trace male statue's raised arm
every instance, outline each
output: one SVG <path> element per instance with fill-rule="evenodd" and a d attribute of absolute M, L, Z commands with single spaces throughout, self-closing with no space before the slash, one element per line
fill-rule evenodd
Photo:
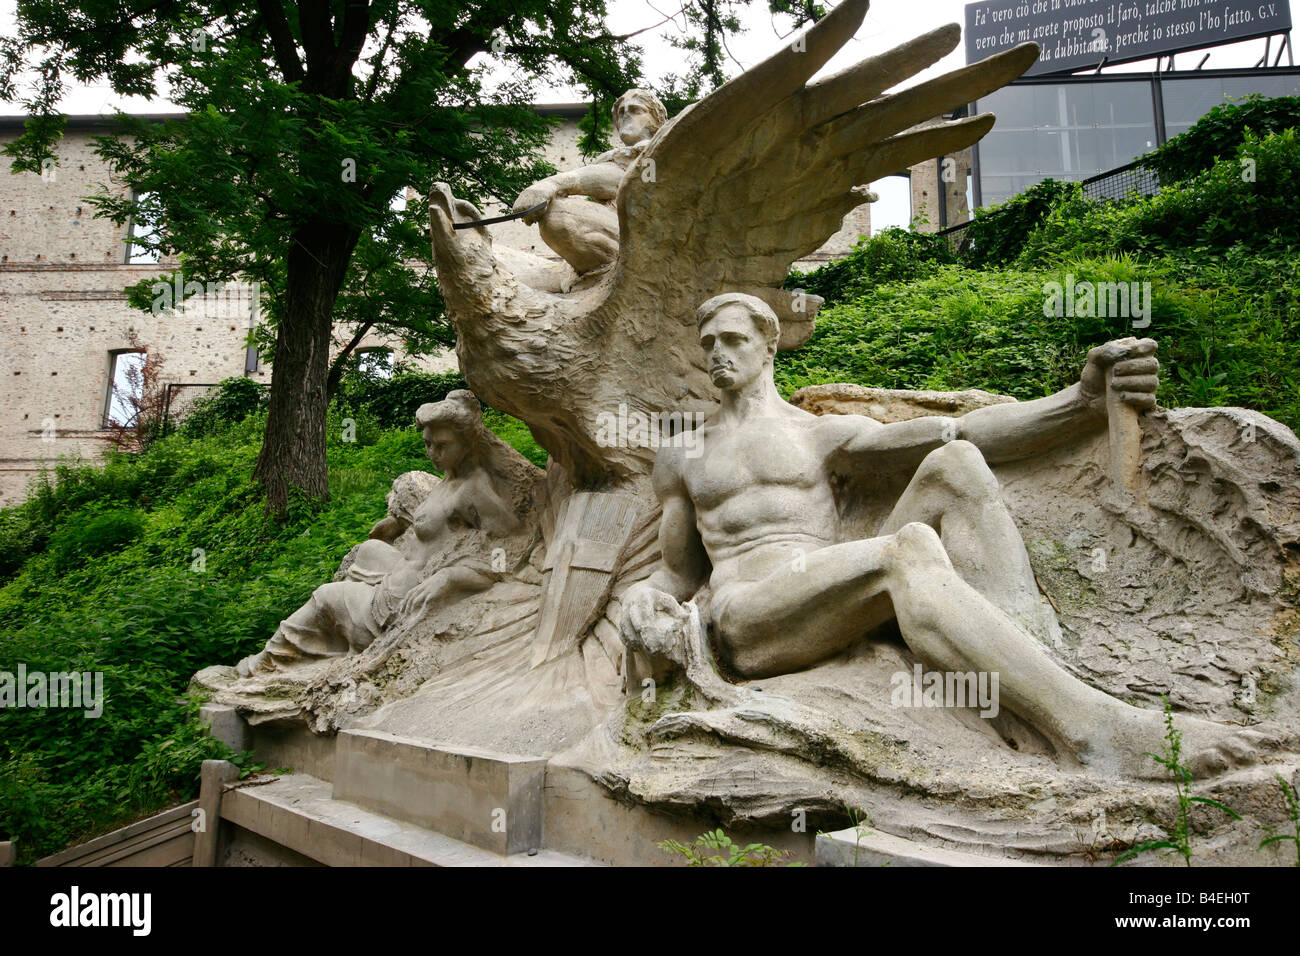
<path fill-rule="evenodd" d="M 1140 411 L 1154 408 L 1159 366 L 1155 340 L 1129 337 L 1091 349 L 1078 383 L 1045 398 L 983 407 L 956 419 L 935 415 L 876 427 L 856 417 L 850 425 L 840 426 L 852 433 L 840 436 L 839 451 L 851 459 L 861 456 L 877 466 L 914 469 L 929 452 L 953 440 L 967 440 L 976 446 L 988 463 L 998 463 L 1026 458 L 1056 444 L 1105 425 L 1107 419 L 1106 388 L 1116 389 L 1122 402 Z"/>
<path fill-rule="evenodd" d="M 663 105 L 649 90 L 634 89 L 626 92 L 613 104 L 613 123 L 623 145 L 600 155 L 592 164 L 555 174 L 530 186 L 519 195 L 512 208 L 513 213 L 529 213 L 522 218 L 526 224 L 538 223 L 541 238 L 581 275 L 610 266 L 618 256 L 619 222 L 614 206 L 621 184 L 630 166 L 637 161 L 668 116 Z"/>

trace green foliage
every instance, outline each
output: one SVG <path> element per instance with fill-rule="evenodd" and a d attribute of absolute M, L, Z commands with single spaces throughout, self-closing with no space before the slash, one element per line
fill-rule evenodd
<path fill-rule="evenodd" d="M 189 437 L 203 437 L 231 424 L 241 422 L 250 415 L 266 408 L 267 394 L 265 387 L 251 379 L 243 377 L 232 377 L 224 380 L 211 392 L 194 401 L 180 426 Z"/>
<path fill-rule="evenodd" d="M 119 509 L 101 510 L 94 505 L 82 512 L 81 519 L 66 522 L 51 539 L 49 549 L 54 571 L 61 574 L 92 559 L 117 551 L 135 541 L 143 532 L 146 517 L 135 509 Z"/>
<path fill-rule="evenodd" d="M 973 268 L 1004 265 L 1016 259 L 1029 236 L 1038 228 L 1052 209 L 1069 199 L 1081 195 L 1081 187 L 1076 183 L 1046 179 L 998 206 L 976 211 L 974 219 L 965 231 L 962 257 L 965 264 Z"/>
<path fill-rule="evenodd" d="M 414 414 L 421 404 L 443 400 L 451 391 L 469 388 L 458 371 L 439 373 L 407 372 L 397 373 L 390 378 L 354 373 L 343 377 L 335 399 L 339 404 L 368 413 L 384 428 L 414 427 Z"/>
<path fill-rule="evenodd" d="M 1166 407 L 1227 404 L 1255 408 L 1293 427 L 1300 427 L 1300 259 L 1293 255 L 1254 255 L 1238 250 L 1217 259 L 1144 261 L 1128 257 L 1066 260 L 1049 268 L 970 269 L 941 265 L 930 278 L 878 286 L 851 301 L 823 309 L 811 339 L 798 350 L 777 353 L 775 381 L 784 396 L 806 385 L 845 381 L 873 387 L 950 390 L 981 388 L 1027 400 L 1044 396 L 1076 383 L 1090 347 L 1128 334 L 1153 335 L 1159 341 L 1162 372 L 1159 400 Z M 1065 283 L 1073 282 L 1150 282 L 1151 326 L 1136 330 L 1129 318 L 1044 315 L 1047 282 Z"/>
<path fill-rule="evenodd" d="M 539 467 L 545 467 L 548 459 L 548 452 L 537 443 L 527 425 L 523 422 L 495 409 L 484 407 L 483 418 L 488 428 Z"/>
<path fill-rule="evenodd" d="M 1179 853 L 1187 866 L 1191 866 L 1192 851 L 1190 844 L 1190 812 L 1192 803 L 1204 804 L 1215 808 L 1237 820 L 1241 819 L 1240 815 L 1221 803 L 1209 798 L 1189 795 L 1192 778 L 1190 768 L 1181 761 L 1182 732 L 1174 729 L 1172 710 L 1168 696 L 1163 698 L 1166 732 L 1161 754 L 1145 753 L 1169 772 L 1176 793 L 1177 807 L 1175 822 L 1169 839 L 1148 841 L 1133 846 L 1118 856 L 1111 865 L 1117 865 L 1146 852 L 1158 849 L 1172 849 Z"/>
<path fill-rule="evenodd" d="M 1293 186 L 1300 171 L 1300 147 L 1293 129 L 1259 138 L 1248 132 L 1228 157 L 1215 162 L 1211 168 L 1165 188 L 1149 199 L 1116 203 L 1091 200 L 1079 194 L 1065 196 L 1026 240 L 1017 261 L 1021 265 L 1076 257 L 1131 254 L 1145 258 L 1175 257 L 1204 263 L 1206 256 L 1245 251 L 1283 256 L 1300 244 L 1300 193 Z"/>
<path fill-rule="evenodd" d="M 776 356 L 777 383 L 784 395 L 806 385 L 841 381 L 887 388 L 984 389 L 1030 400 L 1076 383 L 1089 347 L 1133 333 L 1157 338 L 1162 366 L 1159 402 L 1166 407 L 1232 405 L 1255 409 L 1300 429 L 1300 194 L 1291 185 L 1300 179 L 1300 146 L 1291 130 L 1258 138 L 1245 132 L 1226 158 L 1151 197 L 1109 203 L 1086 198 L 1076 184 L 1044 183 L 1003 205 L 1004 215 L 977 218 L 975 243 L 953 260 L 918 244 L 903 256 L 904 242 L 890 232 L 859 242 L 849 257 L 807 275 L 793 274 L 786 286 L 822 294 L 828 301 L 818 316 L 816 332 L 802 348 Z M 1070 282 L 1150 283 L 1150 325 L 1138 326 L 1124 317 L 1044 315 L 1048 284 Z"/>
<path fill-rule="evenodd" d="M 357 372 L 343 377 L 336 399 L 336 405 L 363 413 L 385 428 L 414 428 L 414 412 L 421 404 L 443 400 L 452 391 L 469 388 L 459 372 L 425 373 L 406 371 L 387 378 Z M 483 418 L 487 427 L 540 467 L 545 467 L 548 455 L 537 443 L 525 423 L 503 412 L 483 405 Z"/>
<path fill-rule="evenodd" d="M 0 540 L 21 543 L 12 553 L 5 547 L 0 592 L 0 670 L 102 672 L 105 704 L 100 718 L 85 718 L 81 709 L 7 709 L 0 723 L 0 839 L 17 836 L 24 863 L 194 795 L 201 760 L 221 756 L 251 765 L 202 733 L 194 719 L 197 702 L 182 696 L 194 671 L 215 663 L 230 663 L 261 648 L 278 624 L 330 578 L 344 554 L 385 514 L 385 497 L 393 479 L 406 470 L 431 468 L 415 428 L 384 429 L 364 411 L 332 407 L 327 429 L 331 500 L 325 507 L 299 498 L 282 522 L 267 518 L 257 486 L 250 480 L 265 414 L 217 399 L 208 424 L 192 435 L 185 428 L 157 441 L 141 454 L 108 453 L 101 465 L 69 462 L 38 478 L 24 504 L 0 511 Z M 344 440 L 343 417 L 354 417 L 356 442 Z M 494 411 L 511 432 L 523 426 Z M 528 435 L 525 454 L 537 449 Z"/>
<path fill-rule="evenodd" d="M 162 121 L 117 113 L 111 132 L 97 139 L 97 154 L 114 168 L 114 181 L 89 198 L 99 218 L 164 225 L 152 234 L 133 237 L 139 246 L 178 259 L 181 284 L 238 281 L 258 284 L 263 319 L 254 338 L 275 367 L 267 446 L 259 463 L 271 510 L 282 515 L 292 486 L 324 496 L 326 464 L 317 440 L 321 405 L 308 399 L 319 389 L 332 392 L 348 352 L 371 330 L 400 338 L 409 353 L 426 352 L 452 341 L 442 300 L 428 262 L 429 185 L 442 180 L 471 202 L 511 198 L 555 170 L 542 156 L 554 122 L 534 109 L 542 85 L 558 81 L 581 88 L 593 107 L 582 127 L 581 150 L 589 155 L 603 146 L 612 124 L 607 110 L 614 97 L 641 81 L 641 51 L 631 35 L 610 32 L 606 0 L 459 0 L 289 3 L 284 0 L 230 0 L 148 4 L 125 13 L 114 3 L 67 4 L 62 0 L 26 0 L 17 9 L 14 36 L 0 39 L 0 97 L 32 115 L 22 134 L 2 147 L 14 171 L 40 171 L 54 153 L 66 119 L 58 112 L 68 79 L 105 85 L 118 95 L 156 99 L 161 89 L 186 116 Z M 698 0 L 680 10 L 689 28 L 671 39 L 687 52 L 687 74 L 672 81 L 688 91 L 723 83 L 725 37 L 740 28 L 736 13 L 747 0 Z M 323 347 L 336 324 L 350 327 L 352 340 L 331 369 L 303 360 Z M 771 9 L 801 23 L 821 7 L 772 1 Z M 152 279 L 128 290 L 133 306 L 150 307 Z M 306 428 L 293 428 L 304 415 L 318 417 Z"/>
<path fill-rule="evenodd" d="M 791 855 L 790 851 L 778 850 L 766 844 L 754 843 L 742 846 L 733 843 L 722 829 L 702 833 L 692 844 L 684 844 L 671 839 L 658 842 L 656 846 L 668 852 L 677 854 L 685 858 L 688 866 L 737 867 L 767 867 L 779 865 L 783 860 Z M 708 849 L 721 851 L 709 854 Z M 800 862 L 787 865 L 801 866 Z"/>
<path fill-rule="evenodd" d="M 1234 157 L 1248 129 L 1257 137 L 1300 127 L 1300 96 L 1268 98 L 1256 94 L 1246 97 L 1243 101 L 1216 106 L 1198 120 L 1192 128 L 1171 139 L 1143 159 L 1142 164 L 1157 173 L 1162 184 L 1168 185 L 1188 179 L 1211 168 L 1217 160 Z"/>
<path fill-rule="evenodd" d="M 1279 773 L 1276 777 L 1288 815 L 1294 830 L 1294 834 L 1284 834 L 1272 835 L 1260 842 L 1259 849 L 1277 842 L 1292 841 L 1296 856 L 1295 866 L 1300 868 L 1300 799 L 1295 788 L 1288 784 L 1286 780 Z"/>
<path fill-rule="evenodd" d="M 848 300 L 861 295 L 882 284 L 905 282 L 933 274 L 941 264 L 957 262 L 957 258 L 947 240 L 937 235 L 891 228 L 869 237 L 860 237 L 847 256 L 810 273 L 792 272 L 784 285 L 786 289 L 799 290 L 822 297 L 829 304 Z"/>

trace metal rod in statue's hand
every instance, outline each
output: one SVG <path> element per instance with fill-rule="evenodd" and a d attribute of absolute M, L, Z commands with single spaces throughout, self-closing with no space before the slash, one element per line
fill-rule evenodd
<path fill-rule="evenodd" d="M 545 209 L 549 203 L 548 199 L 523 211 L 500 216 L 453 224 L 453 229 L 458 230 L 504 222 L 529 216 Z"/>

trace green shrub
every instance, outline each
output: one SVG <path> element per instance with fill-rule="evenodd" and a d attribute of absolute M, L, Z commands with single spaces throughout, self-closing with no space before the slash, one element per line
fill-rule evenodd
<path fill-rule="evenodd" d="M 252 379 L 241 377 L 232 377 L 222 380 L 213 391 L 195 401 L 183 421 L 182 430 L 191 437 L 201 437 L 223 427 L 242 421 L 250 415 L 266 407 L 270 390 Z"/>
<path fill-rule="evenodd" d="M 340 406 L 368 412 L 382 428 L 413 427 L 415 412 L 421 404 L 443 400 L 450 391 L 469 388 L 458 371 L 439 373 L 424 373 L 408 371 L 386 378 L 359 372 L 344 376 L 335 399 Z"/>
<path fill-rule="evenodd" d="M 140 537 L 145 523 L 144 515 L 133 509 L 114 509 L 103 511 L 90 508 L 70 516 L 50 540 L 49 549 L 56 573 L 65 573 L 93 559 L 121 549 Z"/>
<path fill-rule="evenodd" d="M 527 425 L 522 421 L 497 410 L 485 407 L 483 413 L 484 421 L 488 428 L 539 467 L 545 467 L 549 454 L 535 441 Z"/>
<path fill-rule="evenodd" d="M 1067 197 L 1053 208 L 1040 227 L 1028 236 L 1017 262 L 1022 265 L 1125 253 L 1151 258 L 1164 257 L 1189 258 L 1205 265 L 1208 254 L 1223 254 L 1235 249 L 1257 252 L 1291 250 L 1300 240 L 1300 194 L 1291 185 L 1300 173 L 1300 148 L 1294 129 L 1260 138 L 1248 133 L 1231 156 L 1215 162 L 1212 167 L 1145 200 L 1113 203 L 1087 199 L 1079 195 Z"/>
<path fill-rule="evenodd" d="M 940 265 L 956 262 L 956 256 L 945 238 L 929 233 L 907 231 L 894 227 L 872 236 L 861 236 L 846 257 L 809 273 L 792 272 L 785 283 L 785 288 L 821 296 L 828 305 L 848 300 L 867 291 L 878 284 L 904 281 L 932 274 Z"/>
<path fill-rule="evenodd" d="M 1235 156 L 1247 130 L 1260 137 L 1300 126 L 1300 96 L 1267 98 L 1255 93 L 1240 102 L 1216 106 L 1198 120 L 1193 127 L 1168 141 L 1142 160 L 1142 164 L 1156 172 L 1162 184 L 1168 185 L 1188 179 L 1211 168 L 1216 161 Z"/>
<path fill-rule="evenodd" d="M 799 350 L 777 353 L 776 380 L 783 395 L 812 383 L 849 382 L 875 387 L 948 390 L 977 387 L 1030 400 L 1076 383 L 1089 347 L 1130 334 L 1151 335 L 1159 340 L 1163 379 L 1158 398 L 1166 407 L 1227 404 L 1255 408 L 1293 427 L 1300 426 L 1300 256 L 1251 255 L 1239 249 L 1221 261 L 1143 260 L 1130 257 L 1068 259 L 1051 267 L 975 270 L 946 265 L 927 279 L 879 286 L 851 301 L 822 310 L 811 339 Z M 1135 330 L 1128 318 L 1044 316 L 1047 282 L 1065 283 L 1068 274 L 1077 282 L 1150 282 L 1151 326 Z"/>
<path fill-rule="evenodd" d="M 1047 217 L 1053 208 L 1070 199 L 1081 195 L 1080 184 L 1046 179 L 1000 205 L 976 212 L 964 234 L 961 258 L 968 267 L 975 268 L 1008 264 L 1016 260 L 1027 239 Z"/>
<path fill-rule="evenodd" d="M 327 447 L 331 500 L 324 505 L 296 502 L 284 523 L 270 520 L 252 472 L 260 447 L 266 412 L 232 415 L 195 435 L 183 428 L 138 454 L 108 453 L 100 464 L 67 461 L 38 479 L 24 504 L 0 511 L 0 540 L 22 544 L 4 553 L 0 583 L 0 671 L 14 671 L 20 662 L 32 670 L 102 672 L 106 704 L 101 718 L 87 719 L 80 711 L 13 709 L 0 718 L 0 839 L 17 836 L 24 863 L 194 795 L 200 760 L 229 753 L 196 727 L 192 702 L 180 699 L 194 671 L 215 663 L 231 663 L 263 646 L 277 626 L 333 574 L 340 560 L 386 512 L 385 497 L 395 477 L 412 469 L 431 470 L 420 435 L 412 427 L 382 428 L 370 412 L 333 405 L 328 412 Z M 522 422 L 488 409 L 485 420 L 534 460 L 546 460 Z"/>

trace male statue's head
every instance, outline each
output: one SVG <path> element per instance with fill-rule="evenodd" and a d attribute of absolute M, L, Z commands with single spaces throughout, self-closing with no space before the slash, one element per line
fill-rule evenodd
<path fill-rule="evenodd" d="M 742 390 L 764 376 L 770 379 L 780 334 L 779 320 L 772 309 L 759 298 L 745 293 L 724 293 L 709 299 L 699 306 L 696 315 L 701 347 L 704 351 L 710 376 L 715 386 L 724 391 Z"/>
<path fill-rule="evenodd" d="M 667 113 L 665 107 L 655 94 L 645 89 L 635 88 L 624 93 L 614 104 L 612 114 L 615 129 L 624 144 L 630 146 L 651 138 L 667 120 Z"/>

